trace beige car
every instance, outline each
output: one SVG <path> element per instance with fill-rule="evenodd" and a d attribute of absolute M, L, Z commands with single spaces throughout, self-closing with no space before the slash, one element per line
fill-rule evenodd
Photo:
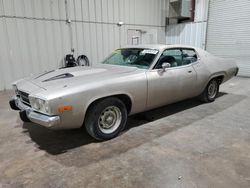
<path fill-rule="evenodd" d="M 214 101 L 219 91 L 219 85 L 238 74 L 238 68 L 233 61 L 216 57 L 201 49 L 193 47 L 180 45 L 142 45 L 123 48 L 115 51 L 101 63 L 88 67 L 77 67 L 61 69 L 47 72 L 40 75 L 20 80 L 13 84 L 16 94 L 10 102 L 11 109 L 20 110 L 20 116 L 23 121 L 30 121 L 49 128 L 58 129 L 67 129 L 78 128 L 85 126 L 88 133 L 95 138 L 99 140 L 106 140 L 117 136 L 124 128 L 126 124 L 127 116 L 193 97 L 199 96 L 203 101 L 208 102 Z"/>

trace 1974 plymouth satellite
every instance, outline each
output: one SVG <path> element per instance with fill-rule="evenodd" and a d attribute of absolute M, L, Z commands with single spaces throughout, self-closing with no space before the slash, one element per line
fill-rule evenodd
<path fill-rule="evenodd" d="M 238 68 L 233 61 L 216 57 L 201 49 L 188 46 L 178 45 L 143 45 L 124 48 L 116 50 L 100 64 L 97 64 L 90 67 L 77 67 L 54 70 L 42 74 L 17 81 L 13 85 L 16 94 L 10 102 L 11 109 L 20 110 L 20 116 L 23 121 L 30 121 L 49 128 L 58 129 L 67 129 L 78 128 L 85 126 L 88 133 L 97 140 L 106 140 L 116 137 L 124 128 L 126 124 L 127 116 L 133 114 L 145 111 L 182 100 L 198 96 L 205 102 L 210 102 L 214 101 L 218 93 L 220 84 L 230 79 L 238 73 Z"/>

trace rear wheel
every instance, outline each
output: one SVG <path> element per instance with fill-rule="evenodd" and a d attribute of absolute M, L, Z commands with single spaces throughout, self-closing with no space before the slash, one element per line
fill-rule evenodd
<path fill-rule="evenodd" d="M 124 128 L 126 124 L 127 118 L 127 111 L 126 107 L 122 101 L 117 98 L 111 97 L 110 98 L 106 98 L 96 102 L 90 106 L 89 110 L 87 112 L 85 120 L 85 126 L 88 133 L 93 137 L 98 140 L 108 140 L 113 138 L 117 136 Z"/>
<path fill-rule="evenodd" d="M 219 81 L 216 79 L 212 79 L 208 84 L 204 91 L 203 92 L 200 97 L 202 101 L 207 102 L 213 102 L 217 96 L 219 91 Z"/>

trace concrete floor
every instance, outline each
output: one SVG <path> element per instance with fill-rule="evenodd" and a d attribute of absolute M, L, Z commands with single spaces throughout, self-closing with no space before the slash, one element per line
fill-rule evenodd
<path fill-rule="evenodd" d="M 11 92 L 0 92 L 0 187 L 83 187 L 134 187 L 205 188 L 250 188 L 250 79 L 244 78 L 235 78 L 222 86 L 220 95 L 214 103 L 208 104 L 203 104 L 194 100 L 185 101 L 149 112 L 137 115 L 129 118 L 127 130 L 120 136 L 107 142 L 97 142 L 88 136 L 84 130 L 56 131 L 49 130 L 32 123 L 22 123 L 17 112 L 10 110 L 7 103 Z"/>

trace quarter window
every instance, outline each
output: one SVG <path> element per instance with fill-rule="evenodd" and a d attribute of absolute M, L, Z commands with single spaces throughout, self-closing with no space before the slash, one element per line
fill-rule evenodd
<path fill-rule="evenodd" d="M 190 64 L 197 61 L 197 56 L 194 50 L 192 49 L 183 49 L 182 52 L 182 57 L 183 55 L 182 61 L 182 65 L 185 65 Z"/>

